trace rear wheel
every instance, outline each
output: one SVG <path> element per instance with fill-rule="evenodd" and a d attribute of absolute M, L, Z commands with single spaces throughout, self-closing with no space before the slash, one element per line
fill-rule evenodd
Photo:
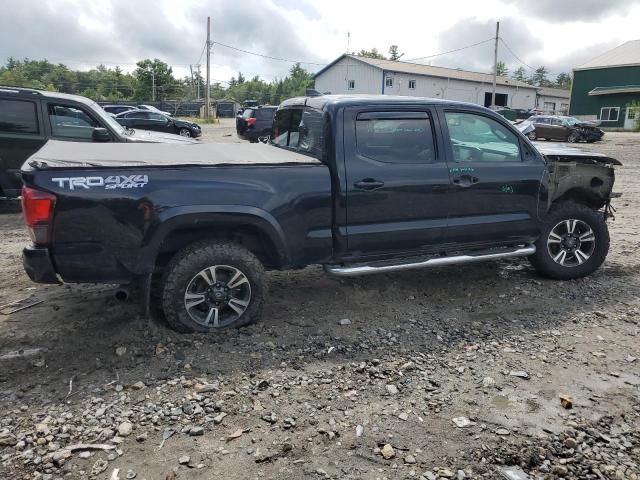
<path fill-rule="evenodd" d="M 610 240 L 608 229 L 603 215 L 583 205 L 572 203 L 565 203 L 550 212 L 543 224 L 540 236 L 536 243 L 536 253 L 530 257 L 531 264 L 541 273 L 555 279 L 572 279 L 585 276 L 596 270 L 604 261 L 608 252 Z"/>
<path fill-rule="evenodd" d="M 179 332 L 206 332 L 222 328 L 237 328 L 256 322 L 260 314 L 267 291 L 264 269 L 261 263 L 251 252 L 235 244 L 202 242 L 188 247 L 177 254 L 168 265 L 164 276 L 162 288 L 162 304 L 165 317 L 170 326 Z"/>

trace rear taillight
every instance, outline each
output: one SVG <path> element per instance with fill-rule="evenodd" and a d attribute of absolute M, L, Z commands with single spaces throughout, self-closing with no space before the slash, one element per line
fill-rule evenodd
<path fill-rule="evenodd" d="M 53 194 L 25 186 L 22 187 L 22 209 L 25 223 L 29 232 L 32 242 L 37 246 L 47 245 L 51 240 L 53 214 L 56 198 Z"/>
<path fill-rule="evenodd" d="M 256 118 L 250 118 L 248 119 L 247 120 L 247 125 L 250 126 L 254 125 L 256 122 Z"/>

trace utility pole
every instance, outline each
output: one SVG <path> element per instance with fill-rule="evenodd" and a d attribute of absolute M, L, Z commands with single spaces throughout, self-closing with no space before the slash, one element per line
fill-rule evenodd
<path fill-rule="evenodd" d="M 152 77 L 152 101 L 155 101 L 155 71 L 153 66 L 151 71 Z"/>
<path fill-rule="evenodd" d="M 207 17 L 207 33 L 206 56 L 206 70 L 207 68 L 206 77 L 206 109 L 205 107 L 206 115 L 206 119 L 208 123 L 210 116 L 210 49 L 211 45 L 210 36 L 210 17 Z"/>
<path fill-rule="evenodd" d="M 197 91 L 197 97 L 198 103 L 200 100 L 200 89 L 201 73 L 200 69 L 201 65 L 199 64 L 196 65 L 197 69 L 197 83 L 196 87 Z"/>
<path fill-rule="evenodd" d="M 495 38 L 494 59 L 493 82 L 492 96 L 491 101 L 491 107 L 495 107 L 496 90 L 497 76 L 498 54 L 499 29 L 499 22 L 496 22 L 496 34 Z"/>

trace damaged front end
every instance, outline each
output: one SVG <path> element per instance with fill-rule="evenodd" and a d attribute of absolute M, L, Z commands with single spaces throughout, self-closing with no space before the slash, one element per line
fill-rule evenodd
<path fill-rule="evenodd" d="M 614 167 L 623 165 L 620 161 L 600 153 L 585 151 L 580 149 L 559 144 L 542 144 L 535 142 L 536 147 L 546 159 L 550 183 L 549 188 L 549 207 L 553 202 L 568 200 L 578 201 L 596 210 L 601 210 L 605 218 L 612 218 L 615 211 L 611 205 L 611 199 L 621 197 L 620 193 L 613 192 L 615 177 Z"/>

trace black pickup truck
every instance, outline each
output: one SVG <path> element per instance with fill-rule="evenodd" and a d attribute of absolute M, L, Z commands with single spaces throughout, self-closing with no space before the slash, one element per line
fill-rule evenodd
<path fill-rule="evenodd" d="M 290 99 L 278 107 L 269 144 L 147 145 L 49 143 L 23 166 L 23 211 L 34 244 L 24 249 L 24 268 L 35 282 L 98 282 L 142 285 L 143 299 L 157 298 L 170 326 L 184 332 L 243 326 L 257 320 L 267 292 L 265 270 L 298 268 L 319 263 L 331 274 L 346 276 L 526 256 L 540 273 L 560 280 L 588 275 L 602 264 L 609 249 L 608 219 L 617 159 L 556 145 L 543 153 L 501 116 L 476 105 L 407 97 L 377 96 L 319 96 Z"/>

